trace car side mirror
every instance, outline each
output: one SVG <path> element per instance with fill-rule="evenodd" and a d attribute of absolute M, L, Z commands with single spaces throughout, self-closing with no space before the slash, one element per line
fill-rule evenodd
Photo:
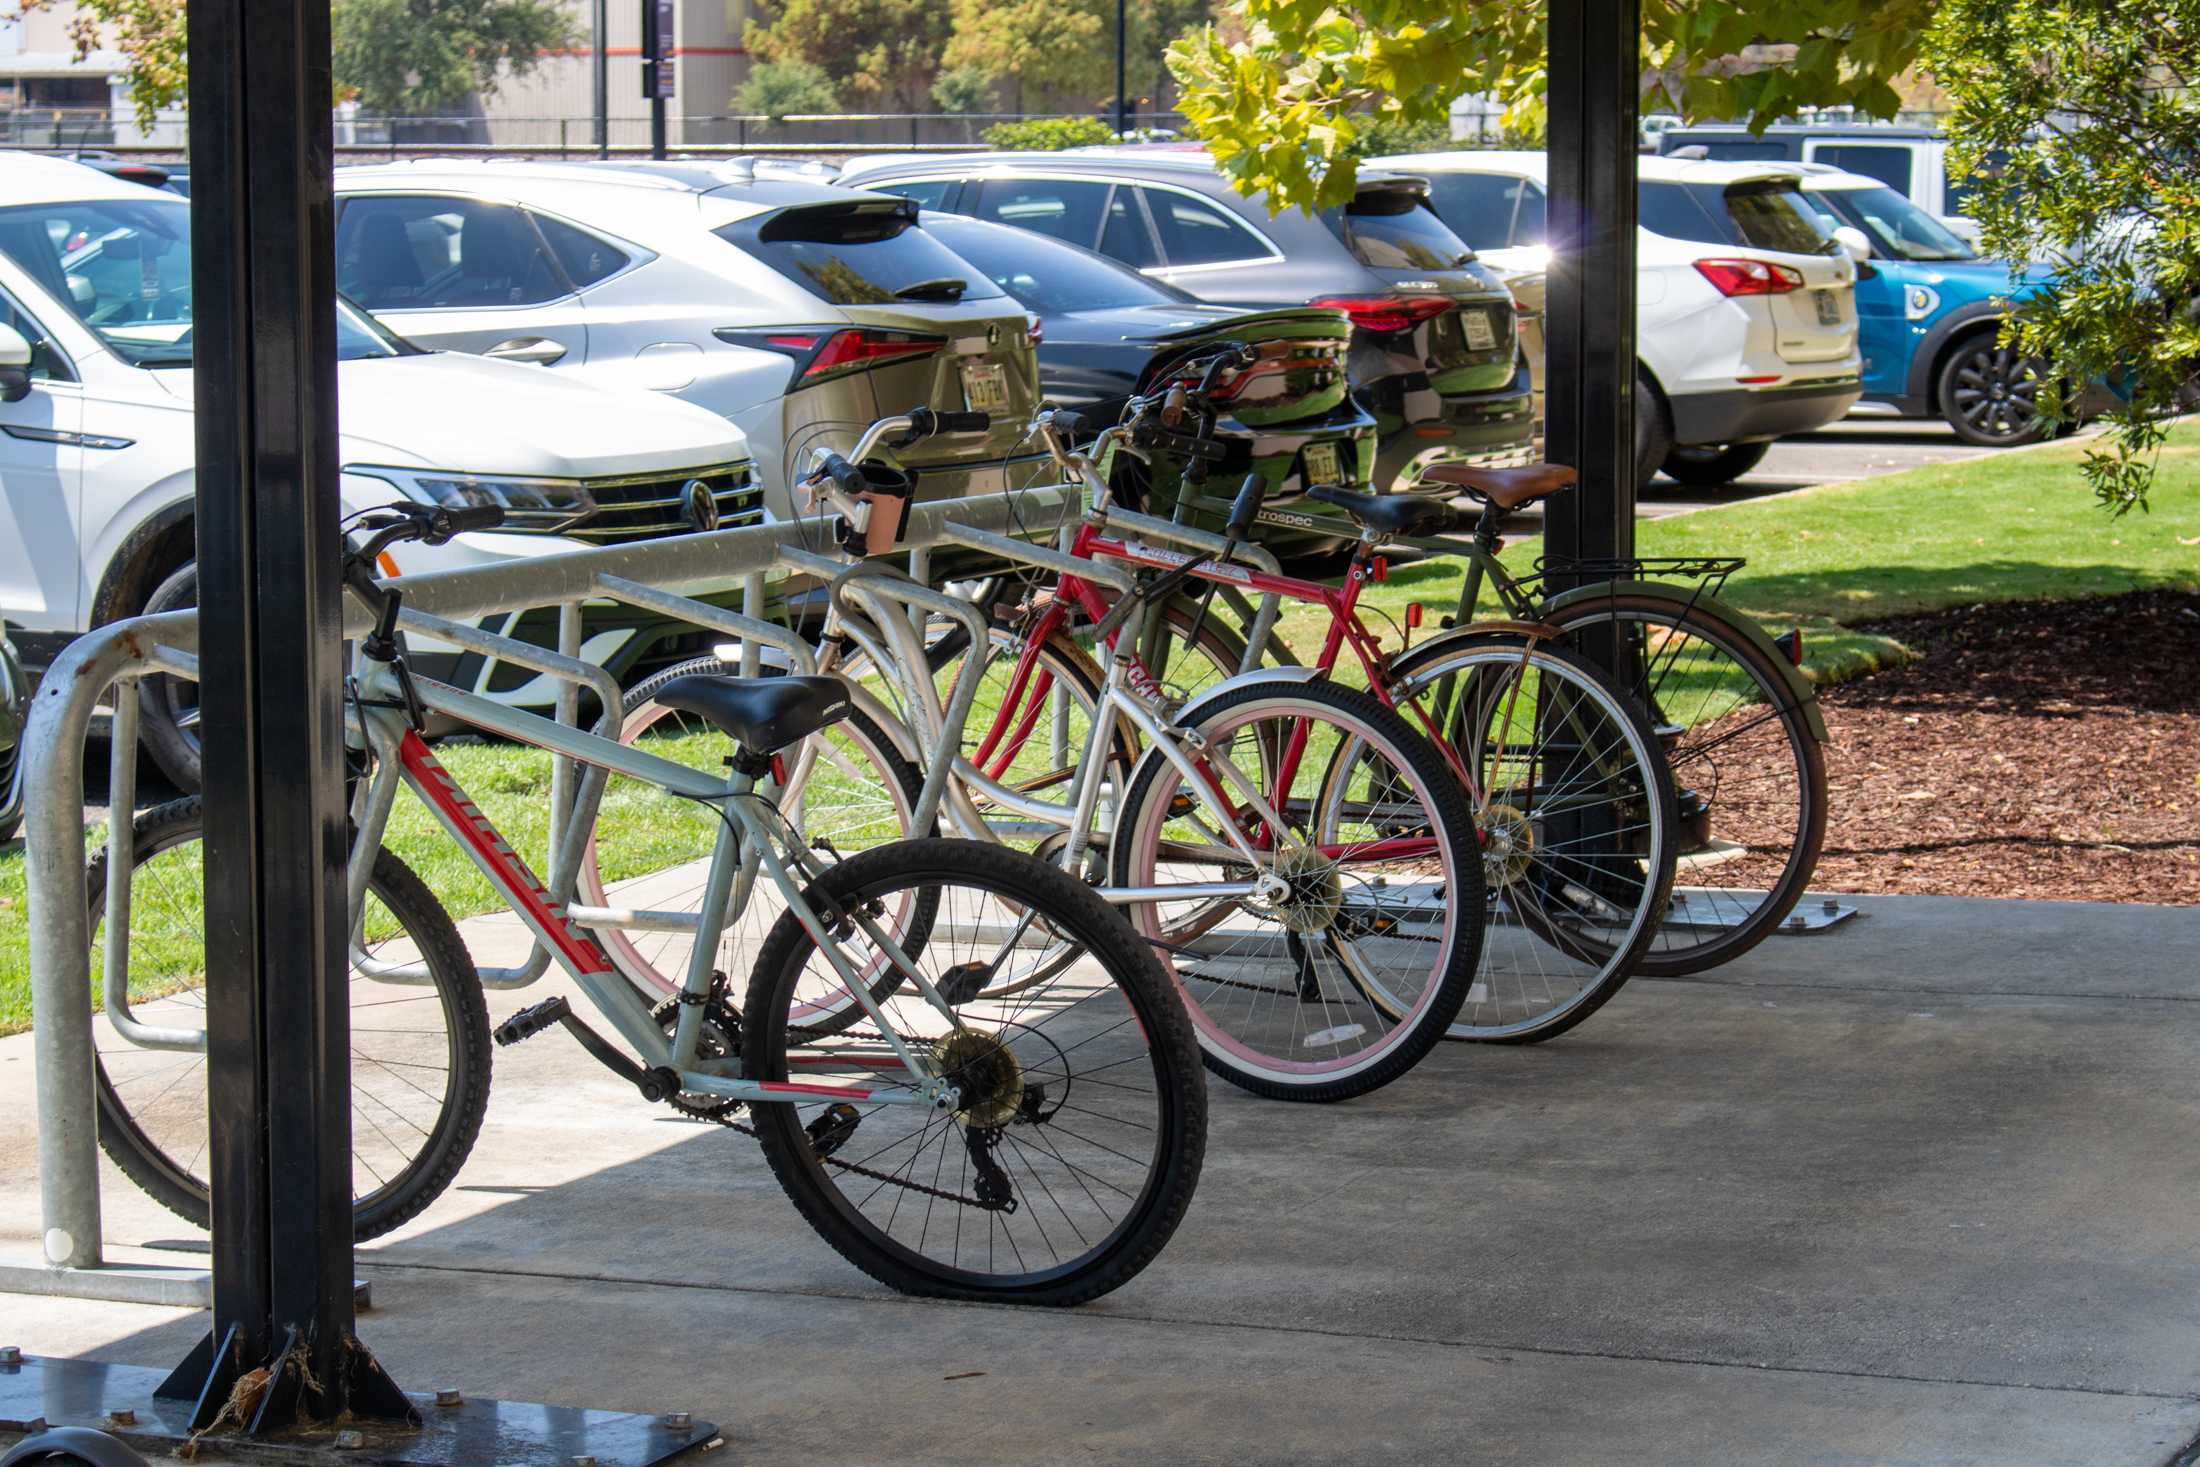
<path fill-rule="evenodd" d="M 0 322 L 0 402 L 11 403 L 21 401 L 30 394 L 32 384 L 31 367 L 33 351 L 31 343 L 13 327 Z"/>
<path fill-rule="evenodd" d="M 1852 261 L 1860 265 L 1869 260 L 1874 253 L 1869 239 L 1863 231 L 1853 226 L 1845 225 L 1836 228 L 1833 232 L 1833 238 Z"/>

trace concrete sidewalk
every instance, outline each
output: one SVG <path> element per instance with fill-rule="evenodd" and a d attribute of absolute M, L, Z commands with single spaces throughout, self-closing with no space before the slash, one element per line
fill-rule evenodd
<path fill-rule="evenodd" d="M 1336 1462 L 2169 1464 L 2200 1430 L 2200 910 L 1873 897 L 1863 918 L 1821 935 L 1779 939 L 1703 982 L 1637 982 L 1579 1031 L 1540 1048 L 1446 1047 L 1407 1079 L 1364 1101 L 1320 1109 L 1256 1101 L 1217 1081 L 1207 1171 L 1190 1219 L 1155 1267 L 1104 1302 L 1066 1315 L 909 1302 L 869 1286 L 800 1223 L 745 1137 L 658 1117 L 556 1037 L 500 1052 L 488 1129 L 457 1186 L 424 1219 L 361 1253 L 377 1301 L 361 1332 L 407 1387 L 638 1410 L 686 1409 L 724 1423 L 735 1461 Z M 2 1297 L 0 1338 L 34 1352 L 173 1364 L 205 1325 L 184 1311 Z M 179 1261 L 200 1242 L 109 1171 L 108 1237 Z M 0 1138 L 0 1245 L 28 1249 L 38 1221 L 31 1137 Z M 0 1041 L 0 1103 L 28 1115 L 28 1039 Z M 483 946 L 509 938 L 488 921 L 468 928 Z"/>

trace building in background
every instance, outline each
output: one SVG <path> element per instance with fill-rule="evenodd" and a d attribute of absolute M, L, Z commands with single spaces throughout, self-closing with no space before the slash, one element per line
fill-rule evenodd
<path fill-rule="evenodd" d="M 79 60 L 72 28 L 78 12 L 72 0 L 62 0 L 24 15 L 0 20 L 0 144 L 94 148 L 141 143 L 183 148 L 186 134 L 182 109 L 164 109 L 150 133 L 138 128 L 134 105 L 120 79 L 129 59 L 116 49 L 98 49 Z M 574 50 L 545 57 L 532 75 L 511 78 L 439 125 L 404 124 L 395 129 L 402 144 L 479 143 L 585 150 L 593 141 L 593 0 L 571 0 L 583 41 Z M 672 145 L 743 141 L 740 125 L 722 121 L 749 66 L 742 39 L 752 0 L 676 0 L 675 94 L 668 105 Z M 610 141 L 633 144 L 648 140 L 649 105 L 642 89 L 642 0 L 606 0 Z M 392 136 L 390 123 L 347 106 L 337 108 L 336 137 L 339 144 L 375 144 Z"/>

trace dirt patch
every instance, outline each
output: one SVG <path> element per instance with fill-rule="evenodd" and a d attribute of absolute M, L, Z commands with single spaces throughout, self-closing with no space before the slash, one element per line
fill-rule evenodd
<path fill-rule="evenodd" d="M 1921 654 L 1915 662 L 1825 691 L 1821 699 L 1833 741 L 1828 751 L 1831 798 L 1828 836 L 1814 885 L 1837 891 L 2200 904 L 2200 595 L 2146 592 L 2094 601 L 2005 603 L 1873 624 Z"/>

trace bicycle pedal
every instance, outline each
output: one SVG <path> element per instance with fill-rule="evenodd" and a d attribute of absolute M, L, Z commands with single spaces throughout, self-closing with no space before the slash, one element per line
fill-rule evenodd
<path fill-rule="evenodd" d="M 944 1002 L 951 1007 L 958 1007 L 976 998 L 982 989 L 991 970 L 990 965 L 975 960 L 957 965 L 947 970 L 935 984 Z"/>
<path fill-rule="evenodd" d="M 852 1138 L 861 1120 L 860 1113 L 850 1104 L 841 1101 L 830 1106 L 805 1127 L 815 1155 L 821 1159 L 831 1156 Z"/>
<path fill-rule="evenodd" d="M 519 1012 L 495 1029 L 492 1036 L 499 1047 L 512 1046 L 564 1021 L 570 1015 L 570 1006 L 564 996 L 555 996 Z"/>

